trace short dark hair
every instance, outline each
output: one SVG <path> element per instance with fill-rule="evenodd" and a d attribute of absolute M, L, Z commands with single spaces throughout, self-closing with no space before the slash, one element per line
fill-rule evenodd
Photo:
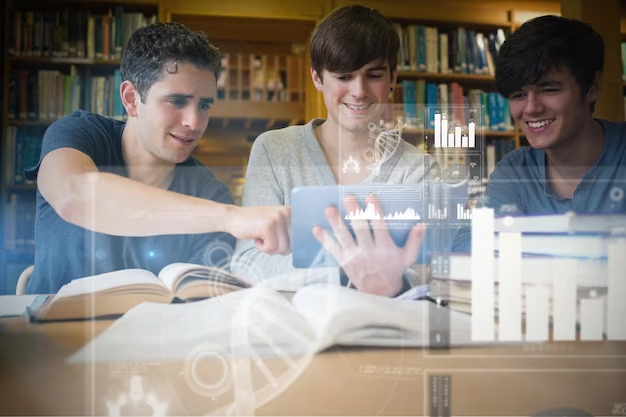
<path fill-rule="evenodd" d="M 385 60 L 389 64 L 390 73 L 396 69 L 398 55 L 400 44 L 399 37 L 393 23 L 381 14 L 377 10 L 359 5 L 352 5 L 335 9 L 321 21 L 312 33 L 310 44 L 311 65 L 321 78 L 323 70 L 334 72 L 349 72 L 354 71 L 373 61 L 380 60 Z"/>
<path fill-rule="evenodd" d="M 604 41 L 601 35 L 588 25 L 578 20 L 565 18 L 551 15 L 547 15 L 532 19 L 526 22 L 506 40 L 500 49 L 496 65 L 496 88 L 501 95 L 508 98 L 510 94 L 520 90 L 524 85 L 537 83 L 541 77 L 554 68 L 564 67 L 570 70 L 579 85 L 583 97 L 587 94 L 597 71 L 602 71 L 604 63 Z"/>
<path fill-rule="evenodd" d="M 152 85 L 161 79 L 164 68 L 175 72 L 177 67 L 171 63 L 190 63 L 200 68 L 213 70 L 217 81 L 221 70 L 221 59 L 219 50 L 209 42 L 204 33 L 192 31 L 182 24 L 170 22 L 153 24 L 138 29 L 132 34 L 122 55 L 120 69 L 122 81 L 129 80 L 135 85 L 144 104 L 148 92 Z"/>

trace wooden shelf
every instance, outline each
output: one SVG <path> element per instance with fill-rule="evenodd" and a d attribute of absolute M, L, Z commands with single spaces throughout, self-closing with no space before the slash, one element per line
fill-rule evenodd
<path fill-rule="evenodd" d="M 56 120 L 57 119 L 50 119 L 48 120 L 8 120 L 7 123 L 8 126 L 39 126 L 44 127 L 48 126 Z"/>
<path fill-rule="evenodd" d="M 413 71 L 398 71 L 398 79 L 423 79 L 429 81 L 448 82 L 452 82 L 456 81 L 463 82 L 491 83 L 495 82 L 495 77 L 489 75 L 454 73 L 432 73 Z M 402 87 L 399 82 L 399 87 Z"/>
<path fill-rule="evenodd" d="M 49 57 L 13 56 L 8 59 L 13 64 L 42 64 L 73 65 L 91 65 L 114 66 L 120 66 L 120 60 L 96 60 L 88 58 L 75 58 Z"/>

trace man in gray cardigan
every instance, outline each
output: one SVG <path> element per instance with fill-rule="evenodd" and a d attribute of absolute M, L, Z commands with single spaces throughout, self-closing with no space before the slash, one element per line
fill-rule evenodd
<path fill-rule="evenodd" d="M 315 119 L 302 126 L 293 126 L 263 133 L 256 140 L 252 148 L 245 181 L 242 202 L 243 206 L 264 205 L 290 205 L 290 193 L 295 186 L 414 184 L 423 182 L 426 164 L 429 171 L 434 161 L 414 146 L 401 140 L 391 155 L 374 170 L 363 169 L 345 173 L 343 167 L 349 155 L 353 164 L 368 165 L 361 150 L 368 144 L 371 122 L 378 122 L 396 84 L 396 66 L 400 40 L 392 23 L 375 10 L 359 6 L 348 6 L 334 10 L 316 28 L 311 39 L 311 74 L 314 86 L 323 93 L 328 119 Z M 424 231 L 423 225 L 418 225 L 411 230 L 404 248 L 395 245 L 387 230 L 355 230 L 356 240 L 339 227 L 333 226 L 334 238 L 319 226 L 313 230 L 314 235 L 342 266 L 321 272 L 343 278 L 359 290 L 383 296 L 396 296 L 411 288 L 407 274 L 418 257 Z M 260 281 L 287 277 L 297 287 L 322 271 L 302 270 L 292 268 L 292 256 L 268 255 L 258 250 L 253 240 L 239 240 L 231 264 L 232 271 Z M 330 208 L 325 212 L 330 224 L 335 225 L 342 221 L 336 208 Z M 345 200 L 345 209 L 351 211 L 359 207 L 355 200 Z"/>

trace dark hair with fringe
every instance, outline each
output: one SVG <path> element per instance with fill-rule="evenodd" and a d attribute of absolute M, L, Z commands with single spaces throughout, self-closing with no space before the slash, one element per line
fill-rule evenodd
<path fill-rule="evenodd" d="M 575 78 L 580 88 L 583 97 L 587 94 L 597 71 L 602 71 L 604 63 L 604 41 L 601 35 L 588 25 L 578 20 L 564 18 L 557 16 L 548 15 L 535 18 L 526 22 L 506 40 L 500 49 L 496 65 L 496 87 L 499 93 L 507 98 L 513 93 L 520 90 L 524 85 L 537 83 L 546 73 L 556 68 L 568 68 Z"/>
<path fill-rule="evenodd" d="M 120 68 L 122 81 L 129 80 L 135 85 L 144 104 L 148 92 L 152 85 L 161 79 L 164 69 L 175 72 L 177 68 L 173 63 L 190 63 L 200 68 L 212 70 L 218 80 L 221 70 L 221 59 L 219 50 L 208 41 L 204 33 L 193 31 L 181 24 L 173 22 L 167 23 L 158 23 L 137 29 L 131 36 L 126 47 L 123 51 Z"/>
<path fill-rule="evenodd" d="M 386 61 L 389 66 L 390 73 L 396 70 L 397 60 L 400 44 L 399 37 L 393 23 L 386 18 L 376 10 L 359 5 L 352 5 L 335 9 L 321 21 L 312 34 L 310 44 L 311 65 L 321 78 L 324 70 L 332 72 L 352 72 L 371 62 L 379 60 Z"/>

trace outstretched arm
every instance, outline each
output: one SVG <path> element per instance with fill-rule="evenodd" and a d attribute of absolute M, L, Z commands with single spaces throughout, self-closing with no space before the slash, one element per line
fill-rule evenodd
<path fill-rule="evenodd" d="M 257 239 L 260 250 L 272 253 L 286 253 L 290 251 L 287 231 L 288 209 L 273 207 L 244 208 L 177 193 L 144 184 L 122 176 L 99 171 L 94 161 L 103 147 L 97 142 L 103 138 L 95 133 L 92 125 L 80 120 L 69 119 L 56 122 L 46 132 L 42 146 L 42 159 L 40 165 L 29 171 L 36 173 L 39 189 L 42 195 L 61 218 L 68 222 L 92 231 L 114 235 L 129 236 L 141 236 L 175 234 L 200 234 L 214 232 L 226 232 L 243 239 Z"/>

